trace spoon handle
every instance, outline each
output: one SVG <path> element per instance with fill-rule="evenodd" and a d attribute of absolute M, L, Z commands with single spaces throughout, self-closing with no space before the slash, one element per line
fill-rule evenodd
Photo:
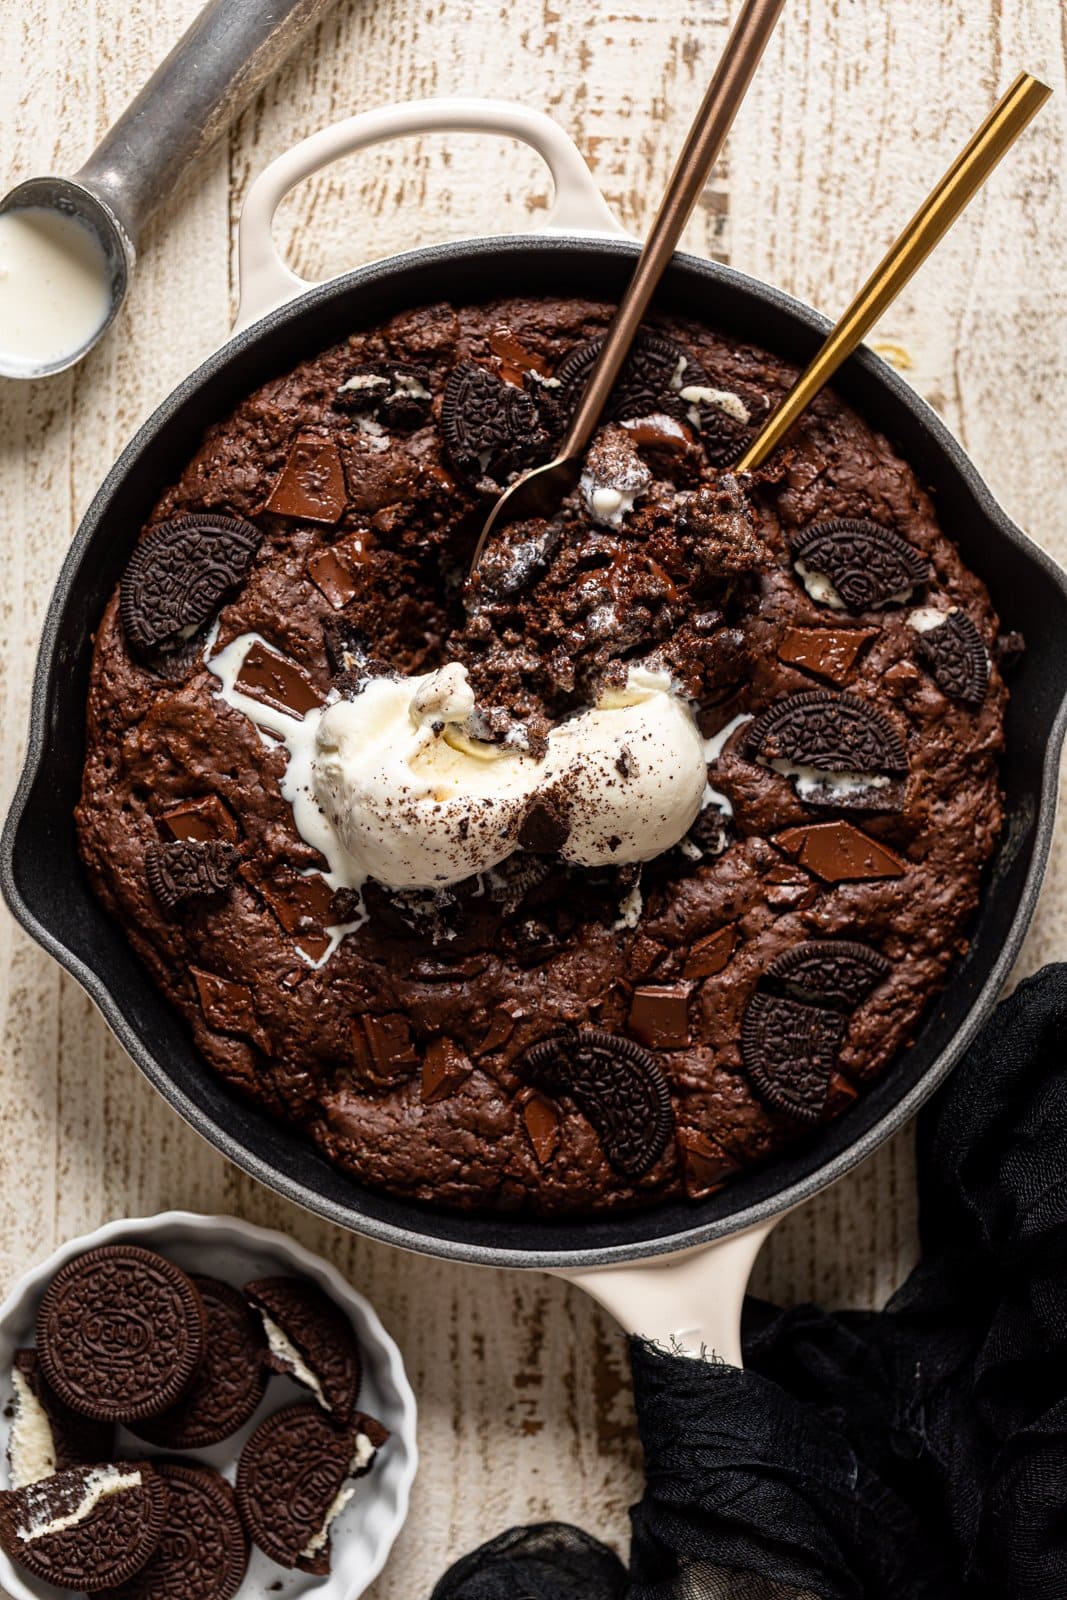
<path fill-rule="evenodd" d="M 721 149 L 784 4 L 784 0 L 745 0 L 703 101 L 687 137 L 629 283 L 616 312 L 576 410 L 560 454 L 564 459 L 579 456 L 590 440 L 661 277 L 676 248 L 679 238 Z"/>
<path fill-rule="evenodd" d="M 1052 91 L 1029 74 L 1022 73 L 1005 93 L 929 195 L 835 325 L 780 407 L 771 415 L 732 470 L 749 473 L 763 463 L 807 407 L 869 331 L 948 230 Z"/>

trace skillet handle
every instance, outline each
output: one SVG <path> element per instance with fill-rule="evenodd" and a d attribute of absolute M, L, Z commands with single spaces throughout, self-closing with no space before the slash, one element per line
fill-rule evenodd
<path fill-rule="evenodd" d="M 557 1270 L 553 1273 L 589 1293 L 630 1332 L 675 1353 L 742 1366 L 741 1313 L 747 1285 L 756 1257 L 778 1218 L 717 1242 L 674 1255 L 665 1255 L 626 1265 L 574 1270 Z"/>
<path fill-rule="evenodd" d="M 554 186 L 554 200 L 545 226 L 538 231 L 627 236 L 604 200 L 582 156 L 567 134 L 548 115 L 508 101 L 442 98 L 398 104 L 357 115 L 317 132 L 271 163 L 252 183 L 242 208 L 238 241 L 239 308 L 234 332 L 241 329 L 311 287 L 280 260 L 272 235 L 272 222 L 279 203 L 293 187 L 323 167 L 359 149 L 399 137 L 441 131 L 491 132 L 512 137 L 532 147 L 547 164 Z"/>

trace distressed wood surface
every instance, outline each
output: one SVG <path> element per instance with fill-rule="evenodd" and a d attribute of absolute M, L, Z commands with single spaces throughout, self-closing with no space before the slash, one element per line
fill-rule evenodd
<path fill-rule="evenodd" d="M 831 314 L 839 309 L 943 164 L 1021 65 L 1043 76 L 1059 95 L 873 338 L 961 437 L 1008 511 L 1052 552 L 1067 558 L 1064 506 L 1067 327 L 1063 265 L 1065 17 L 1059 0 L 792 0 L 686 242 L 780 285 Z M 288 1230 L 335 1261 L 372 1299 L 402 1346 L 421 1407 L 422 1468 L 409 1520 L 374 1600 L 412 1600 L 426 1593 L 448 1560 L 512 1522 L 562 1514 L 626 1547 L 626 1509 L 640 1484 L 624 1347 L 616 1328 L 580 1294 L 541 1276 L 478 1271 L 412 1258 L 349 1236 L 297 1211 L 238 1173 L 166 1110 L 116 1045 L 84 996 L 4 915 L 0 919 L 3 1145 L 0 1203 L 0 1287 L 62 1239 L 115 1216 L 175 1207 L 236 1212 Z M 0 797 L 6 805 L 21 760 L 35 643 L 55 575 L 77 521 L 118 449 L 176 382 L 226 334 L 235 301 L 233 234 L 243 190 L 264 162 L 325 122 L 390 100 L 451 93 L 504 95 L 550 110 L 575 138 L 624 223 L 642 229 L 726 33 L 732 8 L 725 0 L 424 0 L 345 0 L 150 227 L 123 323 L 80 370 L 33 386 L 0 385 L 0 444 L 5 570 L 0 602 Z M 531 153 L 490 140 L 429 138 L 361 155 L 306 184 L 282 207 L 276 231 L 296 269 L 314 278 L 418 242 L 535 224 L 545 208 L 544 180 Z M 5 184 L 37 172 L 73 170 L 196 11 L 194 0 L 11 0 L 0 8 L 0 114 Z M 897 1283 L 914 1256 L 913 1162 L 907 1134 L 778 1228 L 756 1270 L 757 1291 L 781 1299 L 874 1305 Z M 1063 951 L 1067 855 L 1058 851 L 1020 967 L 1026 972 Z"/>

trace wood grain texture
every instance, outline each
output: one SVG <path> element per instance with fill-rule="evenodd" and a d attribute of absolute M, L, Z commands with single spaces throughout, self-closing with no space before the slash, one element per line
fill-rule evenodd
<path fill-rule="evenodd" d="M 1059 94 L 874 337 L 958 433 L 1010 513 L 1052 552 L 1067 558 L 1064 506 L 1067 331 L 1064 91 L 1067 24 L 1057 0 L 792 0 L 687 240 L 834 313 L 1001 88 L 1025 64 Z M 289 1231 L 336 1262 L 372 1299 L 402 1346 L 421 1405 L 424 1461 L 409 1522 L 373 1600 L 415 1600 L 451 1558 L 512 1522 L 563 1514 L 626 1547 L 626 1510 L 640 1483 L 623 1339 L 587 1299 L 554 1280 L 425 1262 L 351 1237 L 293 1209 L 238 1173 L 168 1112 L 118 1048 L 86 999 L 4 914 L 0 919 L 0 1090 L 5 1132 L 0 1200 L 0 1285 L 64 1238 L 113 1216 L 176 1207 L 236 1212 Z M 5 577 L 0 597 L 1 800 L 6 804 L 21 760 L 35 642 L 54 578 L 78 519 L 119 448 L 171 387 L 226 334 L 236 302 L 232 238 L 243 190 L 263 163 L 324 123 L 393 99 L 459 93 L 512 97 L 550 110 L 575 138 L 625 225 L 643 229 L 730 22 L 727 0 L 423 0 L 344 0 L 150 227 L 123 323 L 79 371 L 32 386 L 0 385 Z M 535 225 L 547 201 L 535 156 L 497 141 L 427 138 L 362 154 L 307 183 L 283 205 L 276 231 L 295 269 L 312 278 L 433 238 Z M 0 8 L 0 121 L 7 181 L 77 165 L 197 9 L 193 0 L 14 0 Z M 756 1269 L 757 1292 L 783 1300 L 875 1305 L 914 1259 L 912 1143 L 906 1135 L 778 1228 Z M 1028 971 L 1064 950 L 1067 852 L 1058 851 L 1019 970 Z"/>

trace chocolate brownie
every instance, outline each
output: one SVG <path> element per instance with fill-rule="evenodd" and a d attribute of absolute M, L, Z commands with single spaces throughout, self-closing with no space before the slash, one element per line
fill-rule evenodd
<path fill-rule="evenodd" d="M 443 1206 L 572 1215 L 706 1194 L 845 1111 L 906 1046 L 962 951 L 1001 822 L 998 770 L 1004 707 L 996 614 L 909 464 L 834 393 L 824 393 L 762 471 L 738 481 L 728 467 L 795 375 L 781 359 L 695 322 L 657 316 L 622 376 L 577 488 L 554 519 L 509 528 L 491 541 L 473 582 L 466 568 L 493 493 L 558 441 L 611 309 L 586 301 L 512 298 L 474 306 L 423 306 L 350 338 L 266 384 L 218 424 L 159 499 L 96 634 L 79 836 L 88 876 L 216 1073 L 301 1132 L 361 1182 Z M 405 785 L 422 760 L 432 775 L 420 796 Z"/>

